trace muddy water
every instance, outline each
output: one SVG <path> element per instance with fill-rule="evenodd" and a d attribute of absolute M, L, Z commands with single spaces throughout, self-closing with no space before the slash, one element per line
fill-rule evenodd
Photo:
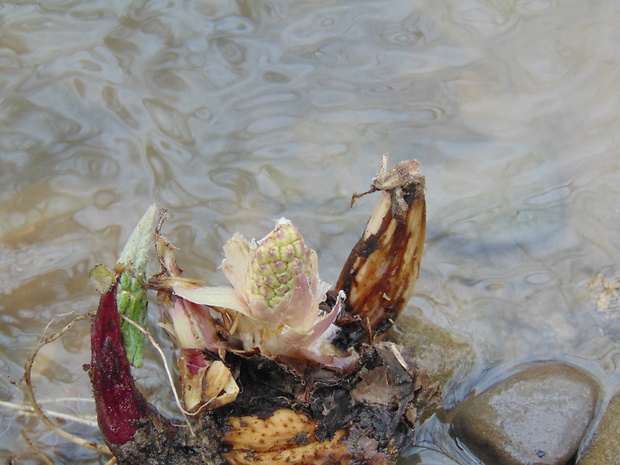
<path fill-rule="evenodd" d="M 52 319 L 51 332 L 72 318 L 71 313 L 93 311 L 97 298 L 86 282 L 88 270 L 96 263 L 113 264 L 136 221 L 152 202 L 170 209 L 166 235 L 181 248 L 180 261 L 187 274 L 223 284 L 218 270 L 223 242 L 237 230 L 249 237 L 263 237 L 278 216 L 292 219 L 319 254 L 323 279 L 333 283 L 375 202 L 368 196 L 349 209 L 350 193 L 364 190 L 377 169 L 381 152 L 390 151 L 393 163 L 415 156 L 427 173 L 428 239 L 420 279 L 410 308 L 470 343 L 476 355 L 445 388 L 446 404 L 452 405 L 521 361 L 552 358 L 571 361 L 593 373 L 607 394 L 619 384 L 620 348 L 617 313 L 601 311 L 587 291 L 587 281 L 600 273 L 611 278 L 618 272 L 620 213 L 620 159 L 618 155 L 620 76 L 620 7 L 613 2 L 522 0 L 296 2 L 66 1 L 3 2 L 0 8 L 0 212 L 1 251 L 0 350 L 0 455 L 16 454 L 22 464 L 38 463 L 20 436 L 20 427 L 57 463 L 98 463 L 97 455 L 64 442 L 16 407 L 25 399 L 18 382 L 28 353 Z M 81 366 L 88 361 L 88 327 L 82 323 L 65 339 L 46 348 L 36 366 L 35 383 L 47 408 L 82 417 L 86 424 L 65 421 L 66 429 L 97 439 L 88 381 Z M 471 463 L 437 420 L 420 433 L 419 446 L 404 463 Z M 154 350 L 139 377 L 160 407 L 173 412 Z"/>

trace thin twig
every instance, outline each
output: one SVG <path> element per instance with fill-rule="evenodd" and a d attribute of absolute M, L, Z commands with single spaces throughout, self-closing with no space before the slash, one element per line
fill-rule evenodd
<path fill-rule="evenodd" d="M 54 465 L 52 461 L 42 452 L 39 450 L 29 438 L 26 434 L 24 429 L 20 427 L 20 433 L 24 440 L 33 451 L 48 465 Z"/>
<path fill-rule="evenodd" d="M 51 421 L 41 409 L 36 399 L 33 388 L 31 377 L 33 365 L 39 350 L 46 345 L 56 340 L 80 321 L 94 316 L 96 312 L 91 312 L 84 314 L 80 314 L 59 331 L 49 336 L 42 338 L 28 358 L 25 368 L 24 379 L 26 387 L 26 391 L 32 404 L 33 410 L 37 417 L 50 429 L 60 436 L 77 445 L 106 454 L 112 454 L 106 445 L 86 440 L 64 430 Z"/>

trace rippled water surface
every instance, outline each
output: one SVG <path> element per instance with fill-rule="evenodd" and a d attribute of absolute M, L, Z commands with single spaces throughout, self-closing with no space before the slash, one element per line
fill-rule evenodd
<path fill-rule="evenodd" d="M 348 252 L 361 232 L 375 200 L 368 196 L 349 209 L 350 194 L 365 190 L 378 168 L 381 152 L 390 151 L 392 163 L 417 157 L 427 174 L 428 235 L 420 279 L 408 312 L 417 312 L 472 345 L 475 356 L 443 390 L 448 407 L 521 361 L 554 358 L 575 362 L 595 375 L 607 394 L 619 384 L 620 346 L 618 310 L 601 311 L 587 285 L 596 275 L 616 276 L 619 261 L 620 195 L 619 119 L 620 97 L 620 6 L 614 1 L 494 0 L 412 1 L 93 1 L 51 1 L 5 1 L 0 6 L 0 281 L 3 293 L 0 303 L 0 457 L 15 453 L 22 464 L 39 463 L 20 436 L 20 428 L 57 463 L 97 463 L 97 456 L 57 438 L 33 418 L 14 409 L 25 399 L 19 381 L 27 355 L 53 318 L 51 331 L 72 318 L 68 313 L 93 311 L 98 297 L 86 282 L 89 269 L 96 263 L 114 264 L 125 239 L 148 205 L 155 203 L 170 210 L 165 233 L 180 248 L 179 259 L 188 276 L 201 276 L 213 283 L 224 283 L 217 270 L 224 242 L 237 230 L 248 237 L 263 237 L 279 216 L 291 218 L 319 254 L 323 280 L 334 282 Z M 93 409 L 88 379 L 80 366 L 88 361 L 88 324 L 82 323 L 68 337 L 46 348 L 36 366 L 35 386 L 46 407 L 92 419 Z M 419 433 L 419 445 L 403 463 L 476 463 L 458 449 L 437 419 Z M 139 377 L 161 407 L 168 409 L 170 393 L 159 388 L 162 372 L 154 350 Z M 67 429 L 98 439 L 96 428 L 68 422 Z"/>

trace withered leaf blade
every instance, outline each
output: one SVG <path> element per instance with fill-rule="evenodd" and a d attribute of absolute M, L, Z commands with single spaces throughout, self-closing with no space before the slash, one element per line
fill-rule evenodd
<path fill-rule="evenodd" d="M 426 209 L 424 191 L 425 180 L 419 163 L 414 160 L 401 162 L 389 171 L 386 170 L 387 154 L 383 155 L 381 169 L 375 178 L 369 192 L 381 191 L 379 201 L 362 236 L 351 252 L 343 268 L 335 288 L 335 292 L 343 290 L 347 295 L 346 309 L 352 319 L 358 319 L 364 329 L 358 337 L 357 343 L 380 341 L 405 307 L 413 292 L 419 273 L 424 244 L 426 227 Z"/>

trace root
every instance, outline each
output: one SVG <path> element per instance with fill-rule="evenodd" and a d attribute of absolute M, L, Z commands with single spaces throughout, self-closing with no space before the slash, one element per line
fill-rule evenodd
<path fill-rule="evenodd" d="M 49 336 L 42 338 L 28 358 L 25 368 L 24 381 L 26 387 L 26 391 L 30 400 L 35 415 L 51 430 L 65 439 L 77 445 L 105 454 L 110 455 L 111 453 L 109 449 L 106 445 L 87 440 L 66 431 L 51 421 L 41 408 L 36 399 L 33 388 L 31 376 L 34 363 L 40 349 L 46 345 L 52 343 L 72 328 L 75 324 L 84 319 L 94 317 L 95 312 L 88 313 L 79 315 L 59 331 Z M 31 446 L 31 442 L 23 435 L 27 443 Z"/>
<path fill-rule="evenodd" d="M 90 426 L 99 427 L 96 423 L 85 420 L 75 416 L 50 411 L 44 412 L 35 396 L 32 381 L 32 371 L 34 363 L 39 351 L 46 345 L 55 341 L 71 329 L 77 323 L 84 319 L 94 317 L 97 312 L 90 312 L 76 317 L 59 331 L 41 339 L 28 358 L 25 368 L 24 379 L 26 391 L 32 405 L 31 407 L 12 405 L 7 405 L 24 413 L 36 415 L 49 429 L 65 439 L 75 444 L 110 456 L 111 452 L 106 445 L 87 440 L 66 431 L 50 420 L 49 416 L 81 423 Z M 184 409 L 174 385 L 173 377 L 164 352 L 161 347 L 149 332 L 122 314 L 123 319 L 143 332 L 160 355 L 174 396 L 178 407 L 192 435 L 196 434 L 186 416 L 192 414 Z M 22 435 L 29 446 L 48 464 L 54 464 L 35 447 L 23 430 Z M 106 465 L 112 465 L 116 463 L 116 459 L 112 458 Z M 46 330 L 50 327 L 48 323 Z"/>
<path fill-rule="evenodd" d="M 94 428 L 98 428 L 97 422 L 82 417 L 49 410 L 45 410 L 44 413 L 49 417 L 73 422 Z M 4 401 L 0 401 L 0 407 L 11 409 L 16 411 L 20 414 L 27 415 L 36 415 L 33 407 Z M 39 401 L 39 405 L 44 402 Z M 61 399 L 56 400 L 60 401 Z"/>
<path fill-rule="evenodd" d="M 41 459 L 47 465 L 54 465 L 52 461 L 42 452 L 34 444 L 29 438 L 26 434 L 24 429 L 22 428 L 21 427 L 20 432 L 22 437 L 27 444 Z"/>

